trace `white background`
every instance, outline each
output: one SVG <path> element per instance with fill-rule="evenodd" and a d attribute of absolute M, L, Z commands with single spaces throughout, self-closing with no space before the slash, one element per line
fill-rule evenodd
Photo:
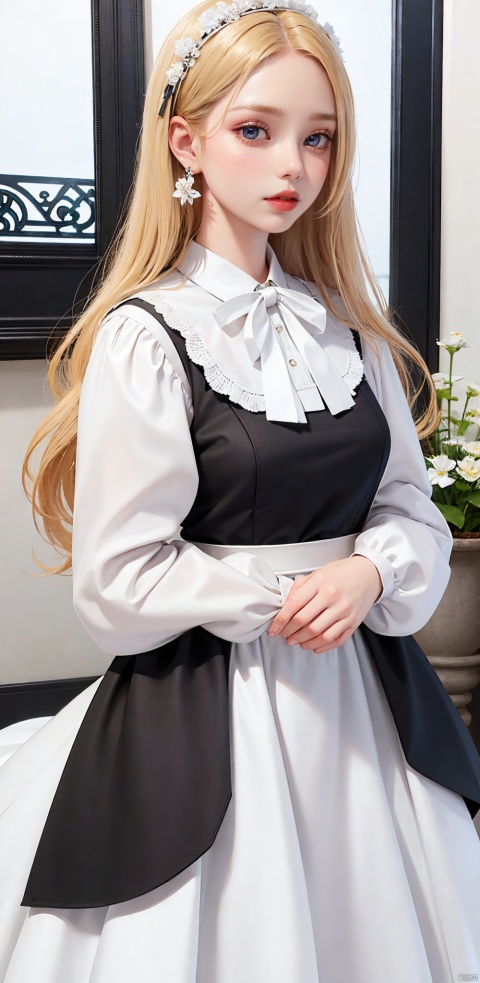
<path fill-rule="evenodd" d="M 0 134 L 9 136 L 0 143 L 0 174 L 94 180 L 93 79 L 91 9 L 90 0 L 23 0 L 0 0 L 2 37 L 9 40 L 3 44 L 1 69 L 3 97 L 0 101 Z M 52 238 L 36 236 L 4 236 L 0 235 L 0 241 L 48 243 Z M 41 222 L 41 216 L 34 205 L 26 199 L 29 221 Z M 61 239 L 74 247 L 82 243 L 81 238 L 71 234 Z M 80 207 L 80 221 L 90 218 L 89 207 L 83 203 Z M 61 185 L 46 185 L 51 201 Z M 27 188 L 37 201 L 41 187 L 33 185 Z"/>
<path fill-rule="evenodd" d="M 2 43 L 1 65 L 2 95 L 0 102 L 0 173 L 94 179 L 91 8 L 89 0 L 0 0 Z"/>

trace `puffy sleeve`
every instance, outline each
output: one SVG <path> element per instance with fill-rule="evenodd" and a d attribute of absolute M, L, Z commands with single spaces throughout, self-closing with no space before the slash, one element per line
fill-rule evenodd
<path fill-rule="evenodd" d="M 365 375 L 386 417 L 391 432 L 391 452 L 385 471 L 364 527 L 356 539 L 354 552 L 370 558 L 376 565 L 383 583 L 383 591 L 364 619 L 366 625 L 379 634 L 400 636 L 413 633 L 425 625 L 438 605 L 447 586 L 450 574 L 449 558 L 452 546 L 452 538 L 448 525 L 431 498 L 431 489 L 415 427 L 394 361 L 387 342 L 380 342 L 378 357 L 370 345 L 364 344 Z"/>
<path fill-rule="evenodd" d="M 95 641 L 106 652 L 123 655 L 151 650 L 198 625 L 227 640 L 250 641 L 263 632 L 277 613 L 291 584 L 289 578 L 277 577 L 265 562 L 243 551 L 219 560 L 208 556 L 194 545 L 174 538 L 194 501 L 198 485 L 198 475 L 189 426 L 192 418 L 191 400 L 159 341 L 137 320 L 117 313 L 105 319 L 98 334 L 83 383 L 79 410 L 72 557 L 74 606 L 78 616 Z"/>

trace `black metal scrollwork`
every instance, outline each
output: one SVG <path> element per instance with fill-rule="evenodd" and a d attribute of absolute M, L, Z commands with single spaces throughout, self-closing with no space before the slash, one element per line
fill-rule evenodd
<path fill-rule="evenodd" d="M 0 240 L 5 241 L 13 237 L 31 238 L 72 239 L 90 242 L 95 242 L 95 185 L 92 179 L 80 179 L 0 174 Z"/>

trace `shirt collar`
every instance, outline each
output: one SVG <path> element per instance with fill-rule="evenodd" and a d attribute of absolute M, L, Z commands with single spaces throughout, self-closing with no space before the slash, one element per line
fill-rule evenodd
<path fill-rule="evenodd" d="M 206 247 L 192 240 L 189 245 L 184 257 L 177 267 L 179 271 L 221 301 L 227 301 L 239 295 L 253 291 L 257 286 L 264 286 L 247 273 Z M 267 281 L 271 281 L 278 286 L 288 288 L 288 282 L 277 258 L 271 246 L 267 242 L 266 257 L 269 268 Z"/>
<path fill-rule="evenodd" d="M 341 412 L 353 405 L 352 396 L 363 375 L 363 367 L 351 331 L 326 312 L 317 285 L 284 273 L 271 247 L 267 245 L 268 278 L 274 285 L 260 284 L 243 270 L 192 240 L 179 264 L 163 279 L 136 295 L 153 305 L 169 327 L 180 332 L 185 340 L 187 353 L 191 360 L 203 367 L 205 378 L 210 387 L 251 412 L 266 412 L 267 419 L 305 423 L 305 411 L 322 410 L 326 404 L 332 413 Z M 320 309 L 326 317 L 320 328 L 317 322 Z M 280 321 L 286 332 L 275 330 Z M 302 378 L 297 370 L 303 366 Z"/>

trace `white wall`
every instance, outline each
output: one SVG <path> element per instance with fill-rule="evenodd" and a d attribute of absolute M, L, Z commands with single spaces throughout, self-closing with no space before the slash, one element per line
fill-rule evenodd
<path fill-rule="evenodd" d="M 0 363 L 0 586 L 0 683 L 101 673 L 111 659 L 98 650 L 72 612 L 70 580 L 63 578 L 33 579 L 21 570 L 36 570 L 30 555 L 33 546 L 47 563 L 53 555 L 35 534 L 28 505 L 20 488 L 20 466 L 29 438 L 47 410 L 48 403 L 44 390 L 45 364 L 41 361 Z M 476 38 L 480 35 L 480 5 L 473 5 L 470 0 L 455 0 L 455 19 L 453 15 L 453 0 L 445 0 L 445 57 L 443 187 L 443 228 L 441 298 L 442 335 L 450 330 L 463 330 L 475 347 L 458 356 L 464 363 L 470 378 L 480 379 L 480 340 L 477 293 L 480 265 L 480 202 L 478 192 L 478 176 L 480 172 L 480 125 L 476 107 L 480 101 L 480 74 L 477 70 Z M 355 45 L 348 43 L 346 25 L 341 23 L 341 7 L 347 0 L 338 1 L 338 15 L 329 14 L 340 37 L 353 74 Z M 153 23 L 151 31 L 154 48 L 159 46 L 158 19 L 162 10 L 159 0 L 152 0 Z M 369 115 L 361 110 L 358 122 L 368 140 L 371 128 Z M 361 178 L 374 167 L 361 148 Z M 389 210 L 386 204 L 378 241 L 384 239 Z M 369 31 L 376 32 L 377 22 L 373 14 L 369 19 Z M 179 4 L 172 15 L 172 24 L 181 12 Z M 368 211 L 370 198 L 366 190 L 364 212 Z M 366 96 L 372 83 L 365 78 Z M 377 247 L 368 245 L 372 258 Z M 363 77 L 360 64 L 355 70 Z"/>
<path fill-rule="evenodd" d="M 44 577 L 32 558 L 32 547 L 42 561 L 50 566 L 59 563 L 55 553 L 34 531 L 30 506 L 21 488 L 21 465 L 27 445 L 37 425 L 43 418 L 53 401 L 47 397 L 45 381 L 46 369 L 44 361 L 0 362 L 0 533 L 0 684 L 33 680 L 93 675 L 103 671 L 112 659 L 100 651 L 78 621 L 72 607 L 70 576 Z"/>
<path fill-rule="evenodd" d="M 444 0 L 444 56 L 442 184 L 441 307 L 441 338 L 453 330 L 463 332 L 473 346 L 455 355 L 454 374 L 464 374 L 467 380 L 480 382 L 480 322 L 478 296 L 478 287 L 480 280 L 480 115 L 478 108 L 480 101 L 480 73 L 478 69 L 478 38 L 480 34 L 480 4 L 467 0 Z M 447 370 L 447 353 L 441 352 L 441 370 Z"/>

